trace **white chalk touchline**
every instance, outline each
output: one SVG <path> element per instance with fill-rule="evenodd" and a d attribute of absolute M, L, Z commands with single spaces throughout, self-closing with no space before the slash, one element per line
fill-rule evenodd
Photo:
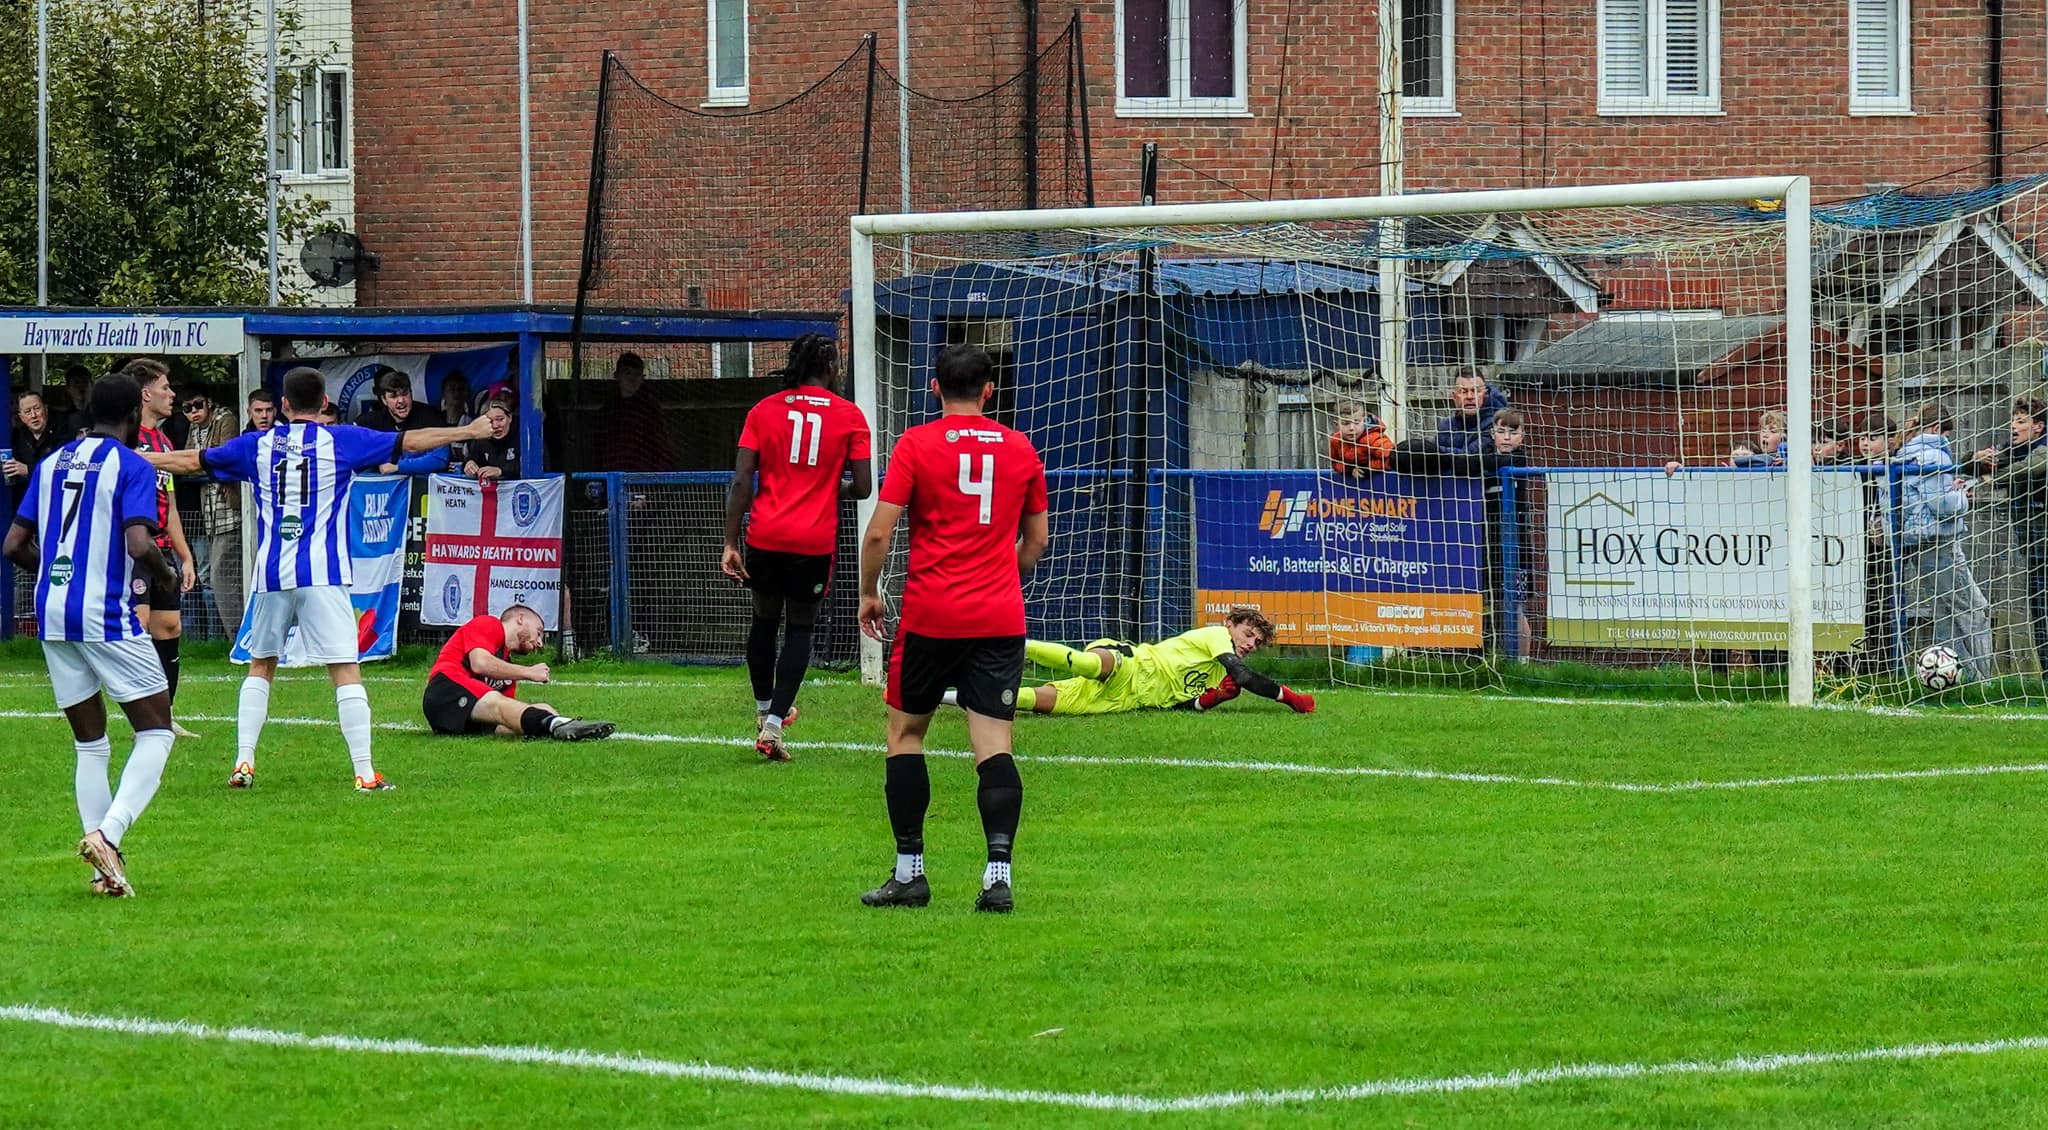
<path fill-rule="evenodd" d="M 1410 768 L 1343 766 L 1249 760 L 1016 754 L 1017 761 L 1039 764 L 1087 766 L 1136 766 L 1317 776 L 1434 781 L 1488 785 L 1525 786 L 1617 792 L 1628 794 L 1678 794 L 1717 791 L 1736 791 L 1802 785 L 2048 774 L 2048 762 L 1934 767 L 1921 769 L 1794 775 L 1717 781 L 1625 782 Z M 727 735 L 645 733 L 620 730 L 610 740 L 665 744 L 752 748 L 752 739 Z M 788 742 L 791 751 L 830 750 L 862 753 L 884 753 L 884 744 L 842 741 L 798 741 Z M 335 718 L 270 717 L 267 724 L 338 728 Z M 375 722 L 379 730 L 424 734 L 421 723 Z M 233 716 L 179 714 L 181 722 L 235 723 Z M 927 747 L 926 756 L 954 759 L 970 759 L 970 751 Z M 0 718 L 53 719 L 52 715 L 28 711 L 0 710 Z"/>
<path fill-rule="evenodd" d="M 431 1044 L 416 1040 L 308 1034 L 252 1027 L 219 1028 L 198 1023 L 89 1015 L 35 1006 L 0 1006 L 0 1020 L 90 1031 L 290 1048 L 468 1059 L 858 1096 L 1017 1104 L 1144 1113 L 1162 1113 L 1484 1091 L 1512 1091 L 1556 1082 L 1622 1080 L 1672 1076 L 1773 1073 L 1797 1068 L 2048 1050 L 2048 1036 L 1951 1043 L 1924 1043 L 1842 1051 L 1783 1053 L 1658 1063 L 1591 1063 L 1455 1076 L 1399 1078 L 1320 1088 L 1232 1091 L 1170 1097 L 932 1084 L 662 1059 L 645 1056 L 537 1046 Z"/>

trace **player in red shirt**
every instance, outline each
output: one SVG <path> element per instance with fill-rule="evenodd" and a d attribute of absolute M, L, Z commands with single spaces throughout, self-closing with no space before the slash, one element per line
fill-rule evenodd
<path fill-rule="evenodd" d="M 1012 907 L 1010 867 L 1023 787 L 1010 751 L 1016 695 L 1025 656 L 1025 611 L 1021 579 L 1032 571 L 1049 542 L 1044 466 L 1027 436 L 981 415 L 992 389 L 993 361 L 981 347 L 953 344 L 939 353 L 931 386 L 944 405 L 942 418 L 907 429 L 892 450 L 887 475 L 862 544 L 859 624 L 873 639 L 887 640 L 879 579 L 898 523 L 909 515 L 909 557 L 899 625 L 891 650 L 886 698 L 889 708 L 885 794 L 898 852 L 895 872 L 881 886 L 861 895 L 867 906 L 926 906 L 931 892 L 923 870 L 923 822 L 931 794 L 922 745 L 931 717 L 949 688 L 968 711 L 968 729 L 979 780 L 977 799 L 989 851 L 977 911 L 1008 912 Z"/>
<path fill-rule="evenodd" d="M 545 703 L 527 705 L 516 701 L 516 682 L 549 683 L 551 674 L 547 664 L 520 665 L 507 662 L 508 654 L 528 654 L 541 648 L 545 632 L 539 613 L 516 604 L 497 617 L 479 615 L 460 628 L 442 648 L 433 667 L 422 699 L 423 711 L 433 733 L 446 735 L 485 734 L 550 738 L 569 742 L 605 738 L 617 729 L 614 723 L 567 718 Z"/>
<path fill-rule="evenodd" d="M 138 606 L 147 606 L 144 622 L 167 678 L 170 699 L 174 708 L 179 679 L 182 628 L 181 597 L 196 583 L 196 568 L 177 507 L 173 504 L 173 475 L 160 471 L 156 477 L 160 532 L 155 541 L 163 557 L 179 573 L 176 584 L 152 583 L 146 596 L 135 601 Z M 176 412 L 176 396 L 166 364 L 152 358 L 135 358 L 121 370 L 136 380 L 142 391 L 141 424 L 134 449 L 140 452 L 169 452 L 177 449 L 159 427 Z M 174 719 L 171 727 L 175 737 L 188 739 L 198 737 Z"/>
<path fill-rule="evenodd" d="M 829 587 L 837 548 L 840 499 L 866 499 L 873 489 L 869 424 L 858 406 L 836 394 L 839 356 L 833 339 L 814 332 L 792 342 L 781 376 L 784 388 L 751 408 L 741 434 L 727 507 L 721 570 L 753 591 L 753 619 L 746 655 L 756 702 L 757 752 L 771 761 L 787 761 L 782 729 L 796 718 L 795 699 L 809 665 L 818 609 Z M 787 617 L 779 656 L 776 636 Z M 742 519 L 749 516 L 742 553 Z"/>

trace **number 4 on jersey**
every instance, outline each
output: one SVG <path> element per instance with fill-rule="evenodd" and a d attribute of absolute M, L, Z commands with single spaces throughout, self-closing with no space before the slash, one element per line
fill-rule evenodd
<path fill-rule="evenodd" d="M 992 519 L 995 458 L 993 454 L 981 454 L 980 477 L 976 478 L 973 473 L 973 456 L 962 452 L 959 457 L 959 470 L 958 485 L 963 494 L 978 499 L 978 524 L 989 525 Z"/>

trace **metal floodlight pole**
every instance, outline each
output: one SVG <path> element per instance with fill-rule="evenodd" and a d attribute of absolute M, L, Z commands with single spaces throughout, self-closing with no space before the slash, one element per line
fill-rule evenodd
<path fill-rule="evenodd" d="M 37 306 L 48 305 L 48 19 L 48 0 L 38 0 L 37 11 Z"/>
<path fill-rule="evenodd" d="M 912 211 L 911 177 L 910 94 L 910 54 L 908 0 L 897 0 L 898 73 L 899 185 L 899 207 L 906 214 Z M 902 269 L 906 276 L 912 273 L 913 266 L 910 240 L 906 239 L 902 245 Z"/>
<path fill-rule="evenodd" d="M 276 0 L 266 0 L 265 73 L 266 136 L 265 141 L 266 163 L 266 248 L 268 305 L 275 307 L 280 303 L 280 284 L 277 218 L 279 175 L 277 160 L 278 135 L 277 102 L 277 35 Z"/>
<path fill-rule="evenodd" d="M 532 171 L 530 123 L 529 0 L 518 0 L 519 127 L 520 131 L 520 243 L 523 301 L 530 306 L 534 301 L 532 210 Z"/>

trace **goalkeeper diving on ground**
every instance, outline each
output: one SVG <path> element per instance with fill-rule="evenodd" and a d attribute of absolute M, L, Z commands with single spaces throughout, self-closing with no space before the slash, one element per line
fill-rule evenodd
<path fill-rule="evenodd" d="M 1315 711 L 1314 697 L 1291 689 L 1249 667 L 1243 659 L 1274 640 L 1275 626 L 1255 609 L 1238 608 L 1229 613 L 1225 624 L 1198 628 L 1158 643 L 1134 644 L 1101 638 L 1080 649 L 1057 643 L 1027 639 L 1025 647 L 1028 658 L 1046 668 L 1071 673 L 1071 677 L 1036 687 L 1019 687 L 1016 708 L 1037 713 L 1071 715 L 1120 713 L 1146 709 L 1191 709 L 1204 712 L 1247 692 L 1280 702 L 1300 714 Z M 957 706 L 951 691 L 944 701 Z"/>

